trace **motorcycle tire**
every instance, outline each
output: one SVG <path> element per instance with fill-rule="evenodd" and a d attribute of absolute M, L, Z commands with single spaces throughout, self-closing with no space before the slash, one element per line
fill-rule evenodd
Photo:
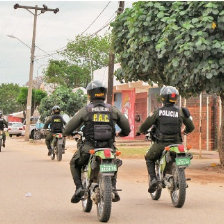
<path fill-rule="evenodd" d="M 157 188 L 155 192 L 151 193 L 150 194 L 150 195 L 153 201 L 154 200 L 159 200 L 159 199 L 161 196 L 162 188 L 159 186 L 157 186 Z M 157 180 L 159 180 L 159 165 L 160 164 L 156 163 L 155 167 L 156 177 L 157 175 Z"/>
<path fill-rule="evenodd" d="M 57 160 L 60 161 L 62 160 L 62 149 L 63 145 L 62 145 L 57 142 Z"/>
<path fill-rule="evenodd" d="M 99 179 L 100 196 L 100 200 L 98 204 L 97 205 L 97 213 L 99 221 L 103 222 L 107 222 L 109 220 L 111 212 L 112 204 L 112 190 L 111 177 L 109 176 L 101 176 Z"/>
<path fill-rule="evenodd" d="M 178 168 L 175 163 L 174 165 L 173 163 L 172 168 L 172 173 L 174 180 L 174 191 L 173 189 L 170 193 L 172 201 L 172 203 L 174 206 L 175 207 L 180 208 L 184 205 L 186 196 L 186 187 L 185 170 L 182 168 Z"/>
<path fill-rule="evenodd" d="M 55 159 L 55 155 L 54 151 L 53 151 L 50 157 L 51 157 L 51 160 L 54 160 Z"/>
<path fill-rule="evenodd" d="M 90 197 L 90 190 L 88 193 L 88 196 L 85 197 L 85 194 L 84 197 L 85 199 L 82 200 L 82 207 L 84 212 L 90 212 L 92 208 L 92 201 Z M 86 189 L 86 181 L 84 181 L 86 180 L 82 181 L 84 189 Z"/>

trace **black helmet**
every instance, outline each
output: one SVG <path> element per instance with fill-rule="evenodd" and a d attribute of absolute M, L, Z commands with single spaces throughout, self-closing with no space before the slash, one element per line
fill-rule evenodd
<path fill-rule="evenodd" d="M 87 93 L 90 97 L 90 101 L 94 100 L 99 99 L 105 100 L 107 92 L 107 88 L 103 85 L 103 83 L 97 80 L 90 82 L 87 87 L 87 89 L 86 87 Z"/>
<path fill-rule="evenodd" d="M 55 105 L 52 109 L 52 113 L 55 114 L 60 114 L 61 109 L 60 108 L 58 105 Z"/>
<path fill-rule="evenodd" d="M 162 98 L 163 103 L 176 103 L 177 99 L 179 95 L 179 94 L 178 90 L 174 87 L 170 86 L 165 86 L 163 87 L 162 87 L 160 91 L 160 95 Z"/>

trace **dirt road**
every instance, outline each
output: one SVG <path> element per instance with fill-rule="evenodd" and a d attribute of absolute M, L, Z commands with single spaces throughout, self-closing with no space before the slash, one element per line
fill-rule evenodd
<path fill-rule="evenodd" d="M 80 224 L 99 223 L 97 219 L 95 206 L 90 214 L 82 212 L 81 204 L 71 204 L 70 199 L 74 191 L 74 187 L 69 168 L 69 161 L 73 153 L 67 150 L 62 162 L 52 161 L 47 156 L 46 147 L 42 144 L 26 143 L 21 137 L 8 140 L 6 148 L 0 154 L 0 224 Z M 118 203 L 113 203 L 112 214 L 109 223 L 113 224 L 117 223 L 126 224 L 143 224 L 148 223 L 153 224 L 168 223 L 177 224 L 187 223 L 219 224 L 223 223 L 224 217 L 224 174 L 218 174 L 217 181 L 211 171 L 204 170 L 200 172 L 197 168 L 198 162 L 193 162 L 194 169 L 189 169 L 187 175 L 193 177 L 187 190 L 187 199 L 183 208 L 179 209 L 173 207 L 169 196 L 167 190 L 163 191 L 160 201 L 152 201 L 147 192 L 147 181 L 148 183 L 144 159 L 123 159 L 123 165 L 120 170 L 118 180 L 118 188 L 124 189 L 120 194 L 122 200 Z"/>

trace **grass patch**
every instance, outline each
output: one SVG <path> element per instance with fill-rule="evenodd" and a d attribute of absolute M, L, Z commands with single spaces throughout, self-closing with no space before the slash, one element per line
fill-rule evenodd
<path fill-rule="evenodd" d="M 146 153 L 149 148 L 149 146 L 147 147 L 148 146 L 139 147 L 141 146 L 136 147 L 132 147 L 126 148 L 128 147 L 121 147 L 121 146 L 117 149 L 122 152 L 121 157 L 122 158 L 144 158 L 144 157 Z"/>

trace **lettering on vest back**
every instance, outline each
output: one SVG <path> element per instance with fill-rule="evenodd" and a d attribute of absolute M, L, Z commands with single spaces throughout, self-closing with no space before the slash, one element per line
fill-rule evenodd
<path fill-rule="evenodd" d="M 109 110 L 109 108 L 103 107 L 94 107 L 96 108 L 92 108 L 92 112 L 108 112 Z"/>
<path fill-rule="evenodd" d="M 159 110 L 159 116 L 163 116 L 172 117 L 178 118 L 178 112 L 176 111 L 171 111 L 163 110 Z"/>
<path fill-rule="evenodd" d="M 109 123 L 110 122 L 108 114 L 104 114 L 97 113 L 93 114 L 93 122 L 105 122 Z"/>
<path fill-rule="evenodd" d="M 52 121 L 56 123 L 61 122 L 61 119 L 57 118 L 58 119 L 55 119 Z"/>

